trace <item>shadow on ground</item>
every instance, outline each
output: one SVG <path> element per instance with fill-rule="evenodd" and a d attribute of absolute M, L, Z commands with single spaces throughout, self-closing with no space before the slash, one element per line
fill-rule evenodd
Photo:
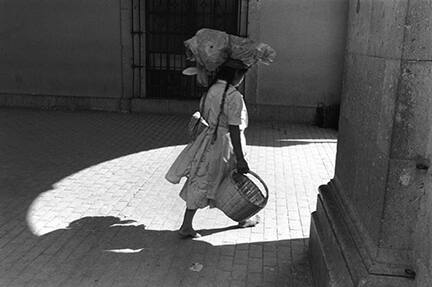
<path fill-rule="evenodd" d="M 295 262 L 290 262 L 290 252 L 304 248 L 304 239 L 252 243 L 248 244 L 213 246 L 205 241 L 205 236 L 219 232 L 226 232 L 235 227 L 201 230 L 203 236 L 201 240 L 180 239 L 175 231 L 161 230 L 146 230 L 144 225 L 135 225 L 131 220 L 123 221 L 116 217 L 85 217 L 71 223 L 67 229 L 60 229 L 28 241 L 26 247 L 39 246 L 40 255 L 23 253 L 21 258 L 2 263 L 1 273 L 19 272 L 20 267 L 25 269 L 27 275 L 23 277 L 18 276 L 10 281 L 0 279 L 2 286 L 28 286 L 75 286 L 226 286 L 237 283 L 241 286 L 240 282 L 248 282 L 247 286 L 309 286 L 311 279 L 306 277 L 304 270 L 308 268 L 307 258 L 298 256 Z M 25 266 L 21 265 L 23 261 L 29 263 Z M 195 265 L 196 270 L 190 270 Z"/>

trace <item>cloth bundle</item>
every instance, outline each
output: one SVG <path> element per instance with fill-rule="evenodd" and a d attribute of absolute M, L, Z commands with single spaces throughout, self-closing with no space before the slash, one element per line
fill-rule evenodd
<path fill-rule="evenodd" d="M 229 59 L 240 60 L 247 69 L 258 62 L 269 64 L 273 61 L 276 55 L 275 50 L 268 45 L 263 43 L 258 43 L 250 39 L 228 34 L 226 32 L 204 28 L 198 31 L 192 38 L 185 41 L 187 59 L 195 62 L 197 71 L 197 81 L 203 86 L 207 87 L 209 82 L 209 75 L 225 62 Z"/>

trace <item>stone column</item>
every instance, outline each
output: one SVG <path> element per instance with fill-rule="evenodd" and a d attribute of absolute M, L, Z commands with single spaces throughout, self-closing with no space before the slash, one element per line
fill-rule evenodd
<path fill-rule="evenodd" d="M 432 148 L 432 0 L 350 0 L 348 38 L 345 59 L 345 71 L 335 176 L 329 184 L 320 187 L 317 210 L 312 216 L 310 245 L 313 270 L 316 286 L 431 286 L 430 251 L 427 244 L 421 244 L 432 240 L 428 222 L 430 215 L 426 202 L 430 202 L 431 187 L 425 184 L 430 177 L 429 170 Z"/>

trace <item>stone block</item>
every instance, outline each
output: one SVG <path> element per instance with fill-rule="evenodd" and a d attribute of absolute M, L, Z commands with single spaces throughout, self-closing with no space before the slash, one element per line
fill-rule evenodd
<path fill-rule="evenodd" d="M 330 250 L 326 250 L 336 246 L 334 245 L 326 244 L 324 234 L 324 228 L 319 225 L 317 216 L 313 212 L 311 222 L 311 226 L 310 243 L 309 248 L 311 256 L 310 258 L 314 281 L 316 287 L 325 287 L 334 286 L 334 284 L 332 285 L 330 276 L 336 273 L 330 271 L 331 267 L 328 265 L 340 262 L 340 263 L 344 264 L 344 260 L 335 260 L 328 257 L 330 255 L 341 257 L 340 252 L 330 252 Z M 328 238 L 334 238 L 333 236 Z M 345 268 L 345 274 L 347 271 Z M 339 285 L 342 287 L 343 285 Z"/>
<path fill-rule="evenodd" d="M 410 278 L 398 277 L 387 276 L 379 275 L 372 275 L 372 273 L 369 277 L 365 278 L 362 279 L 359 283 L 358 287 L 410 287 L 414 287 L 415 281 Z"/>
<path fill-rule="evenodd" d="M 370 22 L 369 20 L 372 8 L 372 0 L 366 0 L 362 1 L 354 0 L 349 1 L 348 23 L 347 46 L 347 51 L 351 53 L 366 54 L 368 50 L 368 42 L 370 26 Z"/>
<path fill-rule="evenodd" d="M 402 54 L 403 48 L 404 28 L 407 8 L 408 6 L 408 0 L 397 0 L 395 1 L 373 1 L 373 5 L 370 13 L 370 26 L 368 44 L 368 55 L 387 58 L 399 59 Z"/>
<path fill-rule="evenodd" d="M 412 60 L 432 60 L 432 0 L 410 0 L 409 9 L 407 16 L 407 24 L 405 28 L 406 33 L 405 40 L 404 58 Z"/>
<path fill-rule="evenodd" d="M 403 62 L 399 96 L 396 109 L 395 120 L 392 144 L 392 157 L 400 159 L 415 159 L 428 165 L 430 161 L 431 153 L 431 148 L 430 144 L 432 127 L 432 62 L 419 61 Z"/>
<path fill-rule="evenodd" d="M 350 0 L 348 27 L 348 41 L 347 46 L 349 52 L 372 56 L 396 59 L 401 57 L 403 44 L 405 18 L 407 9 L 408 0 L 388 1 L 358 0 Z"/>
<path fill-rule="evenodd" d="M 311 257 L 310 256 L 312 270 L 316 287 L 325 287 L 330 286 L 334 287 L 338 286 L 343 287 L 353 286 L 347 266 L 342 253 L 337 243 L 337 239 L 331 225 L 333 224 L 327 215 L 323 205 L 322 199 L 319 195 L 317 202 L 317 211 L 312 214 L 310 231 L 311 229 L 309 245 Z"/>
<path fill-rule="evenodd" d="M 378 243 L 380 227 L 380 218 L 383 211 L 384 201 L 383 193 L 386 181 L 395 103 L 397 92 L 399 69 L 400 61 L 353 54 L 348 54 L 346 64 L 346 75 L 342 102 L 336 168 L 336 176 L 346 192 L 347 199 L 359 215 L 359 224 L 367 230 L 375 245 Z"/>
<path fill-rule="evenodd" d="M 355 234 L 351 233 L 348 227 L 351 221 L 347 219 L 343 212 L 339 202 L 336 197 L 338 193 L 333 189 L 334 185 L 330 184 L 329 185 L 320 187 L 320 195 L 317 202 L 317 210 L 312 217 L 310 241 L 311 260 L 312 270 L 315 281 L 315 286 L 321 287 L 328 286 L 334 287 L 343 286 L 366 286 L 375 287 L 379 286 L 392 287 L 413 287 L 415 282 L 412 278 L 407 278 L 404 274 L 404 269 L 391 264 L 381 265 L 382 269 L 376 271 L 374 266 L 375 262 L 371 265 L 367 265 L 368 260 L 361 251 L 365 247 L 361 241 L 356 240 Z"/>
<path fill-rule="evenodd" d="M 389 249 L 392 261 L 401 263 L 412 262 L 409 251 L 413 249 L 412 242 L 412 235 L 415 229 L 415 225 L 417 218 L 417 214 L 419 207 L 419 200 L 421 188 L 423 184 L 423 178 L 416 168 L 416 161 L 390 159 L 387 187 L 385 191 L 386 203 L 382 223 L 382 228 L 379 245 L 384 250 L 379 254 L 380 260 L 386 260 L 388 256 L 384 249 Z"/>
<path fill-rule="evenodd" d="M 341 109 L 341 115 L 347 120 L 356 126 L 355 133 L 365 137 L 367 142 L 372 142 L 382 152 L 388 151 L 388 145 L 391 135 L 391 130 L 395 106 L 400 68 L 400 61 L 396 60 L 379 58 L 353 54 L 348 54 L 346 58 L 346 75 L 344 81 L 344 86 Z M 343 132 L 351 132 L 342 128 L 340 133 L 343 138 Z M 378 131 L 374 130 L 378 127 Z"/>
<path fill-rule="evenodd" d="M 337 150 L 336 157 L 336 164 L 335 177 L 339 179 L 342 185 L 348 185 L 352 184 L 355 178 L 356 169 L 355 160 L 356 155 L 357 151 L 353 149 L 355 146 L 356 140 L 351 135 L 351 133 L 341 132 L 347 130 L 347 131 L 352 130 L 351 122 L 345 117 L 341 116 L 339 120 L 339 129 Z"/>
<path fill-rule="evenodd" d="M 416 281 L 418 282 L 418 286 L 432 286 L 432 268 L 431 270 L 432 255 L 430 251 L 432 250 L 432 240 L 425 240 L 425 238 L 432 238 L 432 209 L 430 208 L 432 205 L 432 193 L 430 192 L 432 189 L 432 174 L 430 170 L 424 173 L 425 177 L 425 181 L 422 193 L 422 197 L 419 199 L 420 207 L 419 213 L 418 213 L 415 236 L 415 247 L 414 252 L 416 260 Z"/>
<path fill-rule="evenodd" d="M 346 65 L 341 110 L 341 115 L 358 125 L 368 136 L 370 132 L 378 123 L 382 128 L 380 132 L 385 131 L 391 126 L 394 110 L 394 105 L 398 83 L 400 64 L 399 60 L 385 59 L 349 53 L 346 57 Z M 383 138 L 381 133 L 380 142 L 388 140 L 389 135 L 385 134 Z"/>

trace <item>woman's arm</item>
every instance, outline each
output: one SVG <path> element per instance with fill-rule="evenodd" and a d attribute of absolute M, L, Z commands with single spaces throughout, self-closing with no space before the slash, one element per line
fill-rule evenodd
<path fill-rule="evenodd" d="M 237 125 L 229 125 L 229 128 L 230 136 L 234 151 L 237 161 L 237 171 L 240 173 L 247 173 L 249 170 L 248 164 L 244 158 L 244 156 L 241 143 L 239 126 Z"/>

